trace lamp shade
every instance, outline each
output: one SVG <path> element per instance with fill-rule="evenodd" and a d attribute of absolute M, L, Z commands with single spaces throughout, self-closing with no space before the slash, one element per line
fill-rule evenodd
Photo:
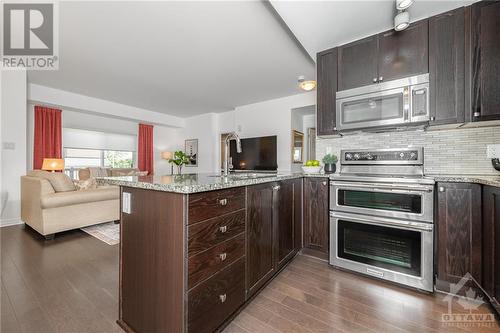
<path fill-rule="evenodd" d="M 172 158 L 173 157 L 173 153 L 169 151 L 166 151 L 161 153 L 161 158 L 164 159 L 168 160 Z"/>
<path fill-rule="evenodd" d="M 64 160 L 62 159 L 56 159 L 48 158 L 44 158 L 42 166 L 42 170 L 53 171 L 59 171 L 64 169 Z"/>

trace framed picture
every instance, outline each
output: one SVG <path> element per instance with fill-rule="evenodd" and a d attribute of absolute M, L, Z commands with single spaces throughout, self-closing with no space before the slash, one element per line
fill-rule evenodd
<path fill-rule="evenodd" d="M 198 166 L 198 161 L 197 157 L 198 151 L 198 139 L 187 139 L 189 140 L 185 140 L 185 152 L 189 160 L 189 163 L 185 166 L 192 167 Z"/>

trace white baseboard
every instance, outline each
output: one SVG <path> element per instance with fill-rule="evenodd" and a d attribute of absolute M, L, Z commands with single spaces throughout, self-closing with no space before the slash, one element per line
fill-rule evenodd
<path fill-rule="evenodd" d="M 20 218 L 11 218 L 7 219 L 0 219 L 0 227 L 4 227 L 21 224 L 25 224 L 24 223 Z"/>

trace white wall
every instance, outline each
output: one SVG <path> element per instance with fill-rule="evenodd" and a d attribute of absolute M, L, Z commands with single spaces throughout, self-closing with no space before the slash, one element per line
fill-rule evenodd
<path fill-rule="evenodd" d="M 3 211 L 0 218 L 0 225 L 6 225 L 20 223 L 20 177 L 26 173 L 27 158 L 26 133 L 26 119 L 27 115 L 26 111 L 27 81 L 25 70 L 19 69 L 13 70 L 2 70 L 0 75 L 1 79 L 1 138 L 2 145 L 1 158 L 1 199 Z"/>
<path fill-rule="evenodd" d="M 218 135 L 232 131 L 237 131 L 241 138 L 273 135 L 277 135 L 277 153 L 278 171 L 292 171 L 291 154 L 291 111 L 292 109 L 316 104 L 316 92 L 309 92 L 252 104 L 236 107 L 234 111 L 218 114 Z M 220 147 L 217 143 L 217 153 L 220 154 Z"/>

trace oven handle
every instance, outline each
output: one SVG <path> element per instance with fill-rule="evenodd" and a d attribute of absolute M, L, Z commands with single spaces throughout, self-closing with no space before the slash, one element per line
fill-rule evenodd
<path fill-rule="evenodd" d="M 411 185 L 404 185 L 382 184 L 360 183 L 333 182 L 330 183 L 331 186 L 353 187 L 358 188 L 381 189 L 400 190 L 412 191 L 429 192 L 433 192 L 433 186 Z"/>
<path fill-rule="evenodd" d="M 348 221 L 351 221 L 375 225 L 393 227 L 398 227 L 402 229 L 417 231 L 432 232 L 433 230 L 433 224 L 431 223 L 414 222 L 412 221 L 396 220 L 378 217 L 370 217 L 370 219 L 362 218 L 349 214 L 339 213 L 341 212 L 330 211 L 330 217 L 338 219 L 344 219 Z"/>

